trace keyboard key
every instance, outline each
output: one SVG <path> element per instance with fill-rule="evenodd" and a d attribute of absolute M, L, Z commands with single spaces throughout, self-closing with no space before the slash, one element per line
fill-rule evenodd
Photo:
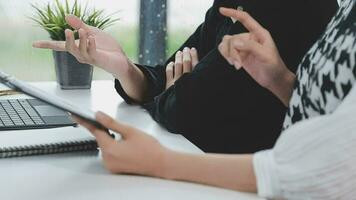
<path fill-rule="evenodd" d="M 14 123 L 10 121 L 4 121 L 4 125 L 7 126 L 14 126 Z"/>
<path fill-rule="evenodd" d="M 29 125 L 30 126 L 35 125 L 35 123 L 31 121 L 24 121 L 25 125 Z"/>
<path fill-rule="evenodd" d="M 0 119 L 3 121 L 11 121 L 10 117 L 6 116 L 0 116 Z"/>
<path fill-rule="evenodd" d="M 25 124 L 21 121 L 16 121 L 13 123 L 17 126 L 24 126 Z"/>
<path fill-rule="evenodd" d="M 36 125 L 44 125 L 46 124 L 42 121 L 38 121 L 40 122 L 35 122 Z"/>

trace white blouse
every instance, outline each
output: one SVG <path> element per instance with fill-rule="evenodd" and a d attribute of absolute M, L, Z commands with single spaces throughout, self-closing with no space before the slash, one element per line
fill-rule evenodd
<path fill-rule="evenodd" d="M 356 87 L 353 88 L 345 99 L 332 114 L 316 117 L 310 120 L 303 121 L 293 126 L 284 132 L 279 139 L 273 149 L 259 152 L 254 155 L 254 167 L 257 179 L 258 193 L 261 197 L 276 199 L 356 199 Z"/>

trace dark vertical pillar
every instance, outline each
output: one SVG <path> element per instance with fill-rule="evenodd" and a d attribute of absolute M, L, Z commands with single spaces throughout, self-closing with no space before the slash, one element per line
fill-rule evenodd
<path fill-rule="evenodd" d="M 167 19 L 167 0 L 140 0 L 140 18 L 139 53 L 138 57 L 139 59 L 139 63 L 142 64 L 152 65 L 161 64 L 165 61 L 166 57 Z"/>

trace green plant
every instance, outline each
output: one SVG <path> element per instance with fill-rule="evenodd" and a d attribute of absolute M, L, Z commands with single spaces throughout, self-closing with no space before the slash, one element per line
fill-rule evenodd
<path fill-rule="evenodd" d="M 66 23 L 65 18 L 68 15 L 74 15 L 78 17 L 82 20 L 87 24 L 91 26 L 96 27 L 102 30 L 112 25 L 120 19 L 112 17 L 115 13 L 108 15 L 104 13 L 104 10 L 90 9 L 88 7 L 88 2 L 83 8 L 78 2 L 78 0 L 75 0 L 73 4 L 71 4 L 66 0 L 62 3 L 58 0 L 54 0 L 54 4 L 49 2 L 44 6 L 39 6 L 36 4 L 30 4 L 35 9 L 36 13 L 31 19 L 43 28 L 49 33 L 52 40 L 65 41 L 65 30 L 68 29 L 74 30 Z M 76 38 L 78 38 L 78 34 L 76 32 Z"/>

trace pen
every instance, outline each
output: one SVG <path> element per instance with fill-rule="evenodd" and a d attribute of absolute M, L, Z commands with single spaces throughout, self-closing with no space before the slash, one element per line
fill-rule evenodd
<path fill-rule="evenodd" d="M 12 90 L 2 90 L 4 91 L 0 91 L 0 96 L 5 96 L 19 94 L 19 92 Z"/>
<path fill-rule="evenodd" d="M 237 10 L 241 11 L 245 11 L 244 10 L 242 6 L 239 6 L 238 5 Z M 237 20 L 235 18 L 231 17 L 231 18 L 234 24 L 235 23 L 236 23 Z"/>

